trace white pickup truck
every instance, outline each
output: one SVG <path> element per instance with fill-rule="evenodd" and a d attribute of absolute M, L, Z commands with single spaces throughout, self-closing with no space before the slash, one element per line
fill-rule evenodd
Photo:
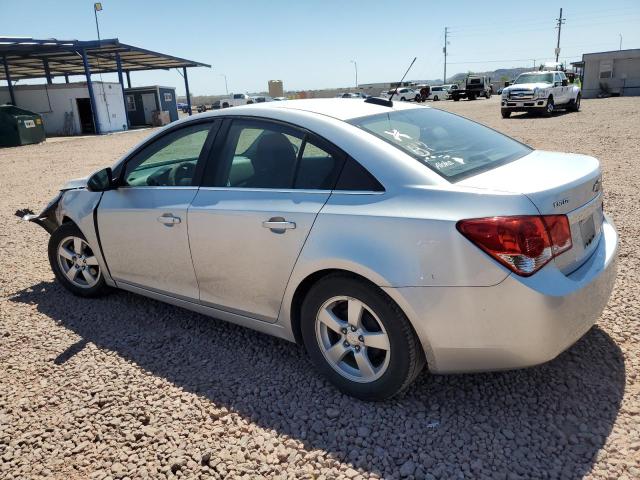
<path fill-rule="evenodd" d="M 226 108 L 236 106 L 255 103 L 253 99 L 250 95 L 246 94 L 230 94 L 228 98 L 221 100 L 221 104 L 222 108 Z"/>
<path fill-rule="evenodd" d="M 503 118 L 508 118 L 512 112 L 542 112 L 549 117 L 555 110 L 563 108 L 578 112 L 580 107 L 581 91 L 579 87 L 569 82 L 564 72 L 559 70 L 557 71 L 542 71 L 526 72 L 519 75 L 513 84 L 503 89 L 501 99 L 501 114 Z"/>

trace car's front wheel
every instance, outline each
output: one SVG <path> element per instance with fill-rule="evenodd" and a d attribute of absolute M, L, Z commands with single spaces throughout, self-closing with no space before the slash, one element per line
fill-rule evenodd
<path fill-rule="evenodd" d="M 305 346 L 315 366 L 336 386 L 345 393 L 364 400 L 382 400 L 390 398 L 408 387 L 424 366 L 425 358 L 421 345 L 407 318 L 397 305 L 378 288 L 363 281 L 343 274 L 335 274 L 323 278 L 310 289 L 302 305 L 302 334 Z"/>
<path fill-rule="evenodd" d="M 545 108 L 544 114 L 548 117 L 552 116 L 555 110 L 555 105 L 553 97 L 549 97 L 547 104 Z"/>
<path fill-rule="evenodd" d="M 501 114 L 502 118 L 506 118 L 505 119 L 510 117 L 512 112 L 508 109 L 501 109 Z"/>
<path fill-rule="evenodd" d="M 87 242 L 86 238 L 75 224 L 67 222 L 54 231 L 50 238 L 48 246 L 48 255 L 51 267 L 57 280 L 68 290 L 75 295 L 86 297 L 94 297 L 106 294 L 109 288 L 105 282 L 103 274 L 92 247 Z"/>

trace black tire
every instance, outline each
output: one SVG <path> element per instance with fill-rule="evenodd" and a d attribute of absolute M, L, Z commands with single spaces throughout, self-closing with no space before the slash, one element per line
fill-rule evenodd
<path fill-rule="evenodd" d="M 510 110 L 506 109 L 501 109 L 501 114 L 502 118 L 506 118 L 505 119 L 510 117 L 512 112 Z"/>
<path fill-rule="evenodd" d="M 406 98 L 405 97 L 401 97 L 400 100 L 402 101 L 406 101 Z"/>
<path fill-rule="evenodd" d="M 552 96 L 550 96 L 547 102 L 547 106 L 545 108 L 544 112 L 544 116 L 548 117 L 552 116 L 555 110 L 555 105 L 554 100 Z"/>
<path fill-rule="evenodd" d="M 415 379 L 425 365 L 425 355 L 419 340 L 407 318 L 398 306 L 380 289 L 362 280 L 343 274 L 331 274 L 318 281 L 307 294 L 302 304 L 301 329 L 305 346 L 315 367 L 335 385 L 342 392 L 363 400 L 380 401 L 393 397 L 407 388 Z M 350 380 L 336 370 L 325 357 L 317 335 L 316 325 L 318 314 L 326 303 L 335 297 L 346 297 L 356 299 L 362 302 L 374 312 L 387 334 L 389 349 L 384 355 L 390 355 L 386 368 L 378 378 L 366 383 Z M 336 344 L 344 340 L 338 339 Z M 348 358 L 349 353 L 342 358 Z"/>
<path fill-rule="evenodd" d="M 461 99 L 457 96 L 454 96 L 453 98 L 454 102 L 455 100 L 456 102 L 460 100 Z"/>
<path fill-rule="evenodd" d="M 421 102 L 421 97 L 420 95 L 416 95 L 414 100 L 418 103 Z"/>
<path fill-rule="evenodd" d="M 580 108 L 581 100 L 581 94 L 579 93 L 576 98 L 576 100 L 572 100 L 570 104 L 569 109 L 574 112 L 578 112 Z"/>
<path fill-rule="evenodd" d="M 106 285 L 102 271 L 99 266 L 93 270 L 97 272 L 97 280 L 95 284 L 91 286 L 80 286 L 70 281 L 64 271 L 58 254 L 59 248 L 63 242 L 67 241 L 71 237 L 76 237 L 82 239 L 86 244 L 82 253 L 87 257 L 96 257 L 93 248 L 88 243 L 85 236 L 75 224 L 71 223 L 65 223 L 55 230 L 50 237 L 48 245 L 48 256 L 51 267 L 56 278 L 62 285 L 62 286 L 75 295 L 83 297 L 96 297 L 101 296 L 109 292 L 110 288 Z M 89 264 L 84 268 L 92 268 Z M 76 268 L 72 265 L 69 270 Z M 70 264 L 74 262 L 69 261 Z"/>
<path fill-rule="evenodd" d="M 474 95 L 468 95 L 467 98 L 469 100 L 476 100 L 476 96 Z"/>
<path fill-rule="evenodd" d="M 434 95 L 433 101 L 439 101 L 439 97 L 436 95 L 435 97 Z"/>

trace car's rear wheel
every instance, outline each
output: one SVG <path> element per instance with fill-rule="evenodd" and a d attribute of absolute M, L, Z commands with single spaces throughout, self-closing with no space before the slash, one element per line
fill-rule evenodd
<path fill-rule="evenodd" d="M 437 96 L 438 95 L 434 96 L 433 100 L 435 101 L 439 101 L 439 97 Z"/>
<path fill-rule="evenodd" d="M 501 114 L 502 118 L 506 118 L 505 119 L 510 117 L 512 112 L 510 110 L 506 109 L 501 109 Z"/>
<path fill-rule="evenodd" d="M 404 96 L 399 99 L 402 101 L 406 101 L 406 96 L 405 98 Z"/>
<path fill-rule="evenodd" d="M 575 100 L 572 100 L 570 106 L 570 110 L 575 112 L 579 111 L 580 107 L 581 99 L 581 94 L 578 94 Z"/>
<path fill-rule="evenodd" d="M 315 366 L 338 388 L 348 394 L 364 400 L 383 400 L 398 394 L 409 386 L 424 366 L 425 360 L 421 345 L 408 320 L 398 306 L 378 288 L 358 279 L 342 274 L 326 276 L 310 289 L 302 305 L 302 334 L 304 343 Z"/>
<path fill-rule="evenodd" d="M 95 297 L 107 293 L 109 289 L 105 282 L 103 274 L 92 247 L 88 243 L 85 237 L 76 225 L 72 223 L 65 223 L 54 231 L 50 238 L 48 246 L 48 255 L 51 267 L 57 280 L 68 290 L 75 295 L 86 297 Z"/>

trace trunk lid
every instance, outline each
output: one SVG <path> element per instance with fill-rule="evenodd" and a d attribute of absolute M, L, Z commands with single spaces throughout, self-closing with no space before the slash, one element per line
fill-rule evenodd
<path fill-rule="evenodd" d="M 600 165 L 597 159 L 584 155 L 539 151 L 534 152 L 518 160 L 459 182 L 460 186 L 524 194 L 529 198 L 541 214 L 566 214 L 570 221 L 573 247 L 555 258 L 556 264 L 566 274 L 571 273 L 589 258 L 599 241 L 603 219 L 602 206 L 602 186 Z"/>

